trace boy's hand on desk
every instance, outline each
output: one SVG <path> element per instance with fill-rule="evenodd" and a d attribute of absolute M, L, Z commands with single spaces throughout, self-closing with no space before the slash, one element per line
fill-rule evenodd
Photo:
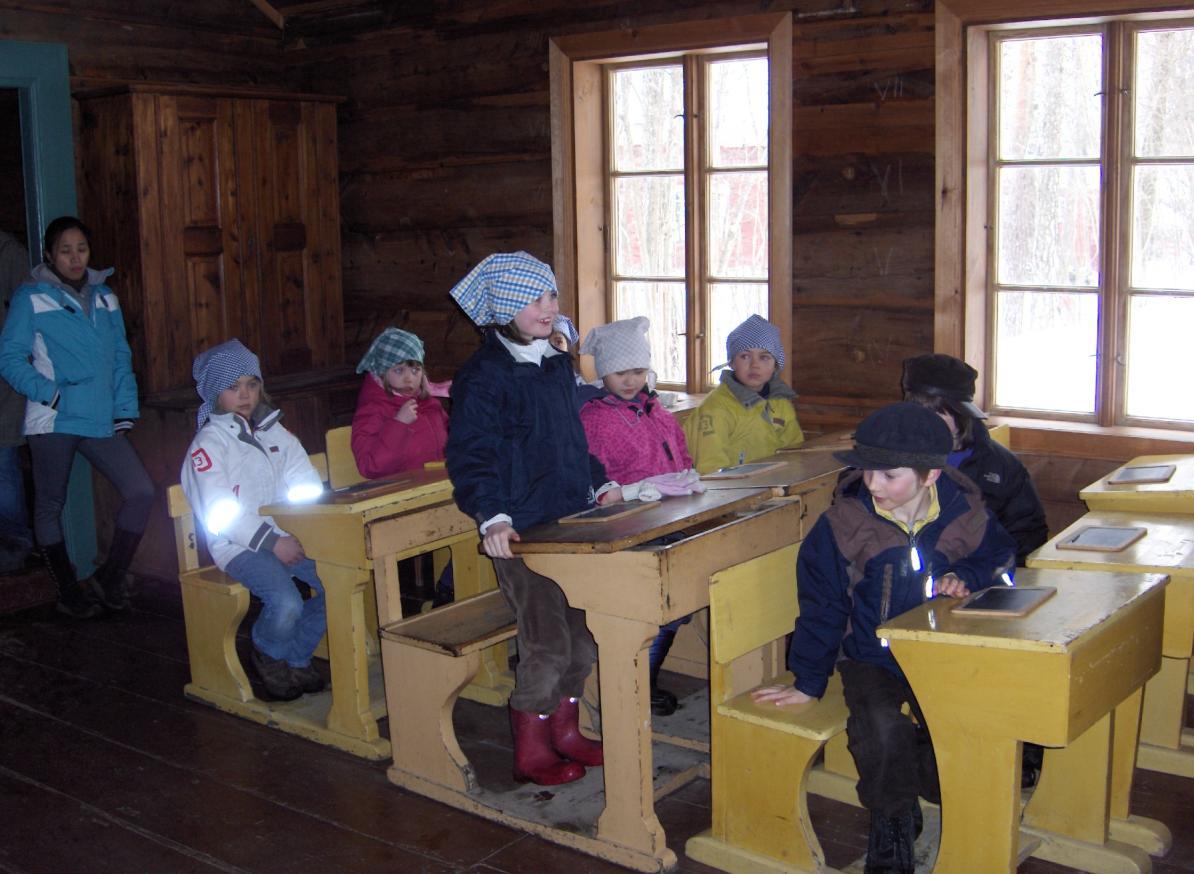
<path fill-rule="evenodd" d="M 482 541 L 485 554 L 492 558 L 500 558 L 511 559 L 515 557 L 509 547 L 510 540 L 519 541 L 520 537 L 515 529 L 508 522 L 498 522 L 487 529 Z"/>
<path fill-rule="evenodd" d="M 288 534 L 279 538 L 275 543 L 273 549 L 275 556 L 285 565 L 290 566 L 300 561 L 306 557 L 302 545 L 298 539 Z"/>
<path fill-rule="evenodd" d="M 934 582 L 934 595 L 943 595 L 955 598 L 961 598 L 971 594 L 962 580 L 952 573 L 948 573 Z"/>
<path fill-rule="evenodd" d="M 765 686 L 751 691 L 752 701 L 759 704 L 772 703 L 776 706 L 786 706 L 806 703 L 816 699 L 791 686 Z"/>

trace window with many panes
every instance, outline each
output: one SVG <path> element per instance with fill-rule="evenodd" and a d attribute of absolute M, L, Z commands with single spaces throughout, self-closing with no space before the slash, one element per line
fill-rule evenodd
<path fill-rule="evenodd" d="M 608 181 L 611 320 L 647 315 L 655 369 L 662 384 L 680 387 L 689 384 L 688 361 L 698 359 L 702 380 L 722 365 L 728 332 L 752 314 L 768 316 L 768 73 L 766 57 L 749 54 L 738 56 L 712 55 L 679 57 L 643 65 L 610 65 L 606 68 Z M 704 357 L 689 354 L 689 335 L 705 334 Z M 697 294 L 692 307 L 688 305 L 690 288 Z"/>
<path fill-rule="evenodd" d="M 1185 390 L 1186 344 L 1194 327 L 1194 20 L 1112 20 L 1088 25 L 989 31 L 985 52 L 972 56 L 972 76 L 986 82 L 989 101 L 982 126 L 971 125 L 971 156 L 985 159 L 986 185 L 972 185 L 970 195 L 986 201 L 972 220 L 983 217 L 985 244 L 985 336 L 989 407 L 1004 413 L 1079 419 L 1101 424 L 1188 425 L 1194 422 L 1194 392 Z"/>
<path fill-rule="evenodd" d="M 564 309 L 574 305 L 582 332 L 596 324 L 641 315 L 648 316 L 654 369 L 662 387 L 704 392 L 716 384 L 729 331 L 753 313 L 771 319 L 788 336 L 791 330 L 791 92 L 791 18 L 786 12 L 680 26 L 663 25 L 634 32 L 563 37 L 552 41 L 553 157 L 556 161 L 555 262 Z"/>

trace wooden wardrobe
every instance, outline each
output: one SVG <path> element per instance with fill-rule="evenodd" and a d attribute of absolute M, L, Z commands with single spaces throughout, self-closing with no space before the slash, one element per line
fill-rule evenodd
<path fill-rule="evenodd" d="M 236 336 L 259 355 L 266 379 L 342 364 L 344 346 L 335 103 L 339 98 L 176 85 L 130 84 L 116 88 L 75 93 L 80 112 L 78 149 L 81 216 L 94 232 L 93 266 L 117 268 L 110 282 L 122 304 L 139 386 L 145 396 L 193 386 L 190 363 L 197 352 Z"/>

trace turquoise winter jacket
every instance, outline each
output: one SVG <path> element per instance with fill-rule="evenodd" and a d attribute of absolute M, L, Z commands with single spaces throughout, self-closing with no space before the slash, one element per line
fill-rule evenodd
<path fill-rule="evenodd" d="M 16 391 L 27 398 L 24 434 L 66 433 L 89 437 L 112 437 L 118 420 L 129 421 L 139 416 L 136 380 L 131 368 L 131 358 L 119 302 L 104 280 L 114 271 L 88 269 L 88 283 L 81 291 L 88 303 L 86 310 L 70 288 L 62 283 L 44 263 L 36 267 L 28 280 L 14 292 L 0 338 L 0 374 Z"/>

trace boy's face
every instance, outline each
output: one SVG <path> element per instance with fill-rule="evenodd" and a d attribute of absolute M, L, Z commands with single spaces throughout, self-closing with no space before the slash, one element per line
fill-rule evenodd
<path fill-rule="evenodd" d="M 873 498 L 875 505 L 886 512 L 899 516 L 914 512 L 925 490 L 937 480 L 940 475 L 940 470 L 931 470 L 926 478 L 922 481 L 914 469 L 905 467 L 885 470 L 867 470 L 863 472 L 863 481 Z"/>
<path fill-rule="evenodd" d="M 238 414 L 247 421 L 251 419 L 252 414 L 260 402 L 262 385 L 261 380 L 253 375 L 243 375 L 230 387 L 221 392 L 217 401 L 219 409 Z"/>
<path fill-rule="evenodd" d="M 559 313 L 558 292 L 550 290 L 516 313 L 512 321 L 513 325 L 525 340 L 542 339 L 549 338 L 553 330 L 554 320 Z"/>
<path fill-rule="evenodd" d="M 758 348 L 751 348 L 738 353 L 731 362 L 731 368 L 736 378 L 741 384 L 754 391 L 758 391 L 770 381 L 776 370 L 776 360 L 768 350 Z"/>
<path fill-rule="evenodd" d="M 407 361 L 396 364 L 387 371 L 385 379 L 385 384 L 393 393 L 410 397 L 416 395 L 421 387 L 423 378 L 423 367 L 415 361 Z"/>
<path fill-rule="evenodd" d="M 646 385 L 648 373 L 647 368 L 637 368 L 608 374 L 603 379 L 603 383 L 608 390 L 623 400 L 632 400 Z"/>

